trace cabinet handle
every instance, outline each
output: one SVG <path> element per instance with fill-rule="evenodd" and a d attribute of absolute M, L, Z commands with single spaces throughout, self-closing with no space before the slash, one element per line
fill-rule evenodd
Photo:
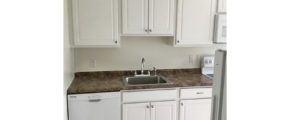
<path fill-rule="evenodd" d="M 89 102 L 100 102 L 102 100 L 100 99 L 90 99 Z"/>
<path fill-rule="evenodd" d="M 148 106 L 147 104 L 146 108 L 150 108 L 149 104 Z"/>
<path fill-rule="evenodd" d="M 151 104 L 151 108 L 154 108 L 153 104 L 152 106 Z"/>
<path fill-rule="evenodd" d="M 118 42 L 116 39 L 115 43 L 117 44 Z"/>
<path fill-rule="evenodd" d="M 145 29 L 145 32 L 148 32 L 148 29 Z"/>
<path fill-rule="evenodd" d="M 179 39 L 178 41 L 177 39 L 177 43 L 180 43 Z"/>
<path fill-rule="evenodd" d="M 204 94 L 204 92 L 198 92 L 195 94 Z"/>
<path fill-rule="evenodd" d="M 149 32 L 152 32 L 151 28 L 150 30 L 149 28 Z"/>

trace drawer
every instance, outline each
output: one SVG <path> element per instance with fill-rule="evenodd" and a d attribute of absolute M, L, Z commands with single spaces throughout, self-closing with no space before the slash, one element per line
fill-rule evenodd
<path fill-rule="evenodd" d="M 139 102 L 146 101 L 151 101 L 168 100 L 173 100 L 177 99 L 178 95 L 178 93 L 176 89 L 172 89 L 174 90 L 159 90 L 145 91 L 141 91 L 123 92 L 123 102 L 136 102 L 141 101 Z"/>
<path fill-rule="evenodd" d="M 191 89 L 181 89 L 180 96 L 181 99 L 186 98 L 207 98 L 212 97 L 212 88 L 191 88 L 193 89 L 189 88 Z"/>

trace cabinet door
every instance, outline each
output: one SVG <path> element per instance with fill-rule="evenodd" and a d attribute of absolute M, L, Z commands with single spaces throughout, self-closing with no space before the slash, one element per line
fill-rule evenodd
<path fill-rule="evenodd" d="M 226 12 L 226 0 L 218 0 L 218 12 Z"/>
<path fill-rule="evenodd" d="M 118 1 L 116 0 L 73 0 L 73 13 L 74 33 L 74 37 L 75 45 L 89 45 L 87 46 L 94 45 L 117 45 L 118 43 Z"/>
<path fill-rule="evenodd" d="M 148 26 L 148 0 L 122 0 L 122 7 L 123 25 L 123 34 L 147 34 Z"/>
<path fill-rule="evenodd" d="M 181 100 L 180 103 L 180 120 L 210 120 L 211 116 L 211 99 L 197 99 L 195 100 Z"/>
<path fill-rule="evenodd" d="M 149 0 L 149 32 L 150 34 L 165 35 L 173 35 L 174 23 L 174 8 L 175 10 L 174 2 L 175 4 L 174 0 Z"/>
<path fill-rule="evenodd" d="M 150 120 L 150 104 L 148 103 L 137 103 L 135 104 L 123 104 L 123 119 L 121 120 Z"/>
<path fill-rule="evenodd" d="M 176 101 L 169 101 L 167 102 L 152 102 L 151 105 L 151 120 L 176 120 L 176 112 L 177 114 L 176 107 Z"/>
<path fill-rule="evenodd" d="M 215 5 L 215 0 L 178 0 L 177 30 L 176 41 L 175 39 L 176 45 L 191 45 L 208 44 L 212 44 L 213 28 Z"/>

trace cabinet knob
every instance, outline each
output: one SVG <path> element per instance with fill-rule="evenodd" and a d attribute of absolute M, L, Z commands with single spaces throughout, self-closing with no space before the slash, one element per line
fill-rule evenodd
<path fill-rule="evenodd" d="M 180 103 L 181 106 L 183 106 L 183 103 Z"/>
<path fill-rule="evenodd" d="M 148 32 L 148 29 L 145 29 L 145 32 Z"/>
<path fill-rule="evenodd" d="M 118 42 L 116 39 L 115 43 L 117 44 Z"/>
<path fill-rule="evenodd" d="M 152 106 L 151 104 L 151 108 L 154 108 L 153 104 Z"/>
<path fill-rule="evenodd" d="M 179 39 L 178 41 L 177 39 L 177 43 L 180 43 Z"/>
<path fill-rule="evenodd" d="M 150 108 L 149 104 L 148 106 L 147 104 L 146 108 Z"/>
<path fill-rule="evenodd" d="M 152 32 L 152 29 L 149 29 L 149 32 Z"/>

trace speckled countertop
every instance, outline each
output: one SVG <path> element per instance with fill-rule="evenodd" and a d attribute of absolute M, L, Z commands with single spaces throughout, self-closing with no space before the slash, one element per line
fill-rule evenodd
<path fill-rule="evenodd" d="M 132 76 L 134 72 L 130 71 L 111 71 L 91 72 L 81 72 L 75 73 L 75 77 L 73 81 L 67 91 L 67 94 L 77 94 L 86 93 L 107 92 L 111 92 L 123 90 L 141 89 L 160 88 L 180 87 L 201 86 L 212 86 L 212 80 L 206 76 L 205 76 L 200 73 L 200 69 L 168 69 L 164 70 L 158 70 L 158 75 L 160 75 L 166 78 L 173 83 L 158 85 L 159 84 L 153 85 L 146 85 L 130 86 L 126 86 L 123 82 L 122 77 L 127 76 Z"/>

